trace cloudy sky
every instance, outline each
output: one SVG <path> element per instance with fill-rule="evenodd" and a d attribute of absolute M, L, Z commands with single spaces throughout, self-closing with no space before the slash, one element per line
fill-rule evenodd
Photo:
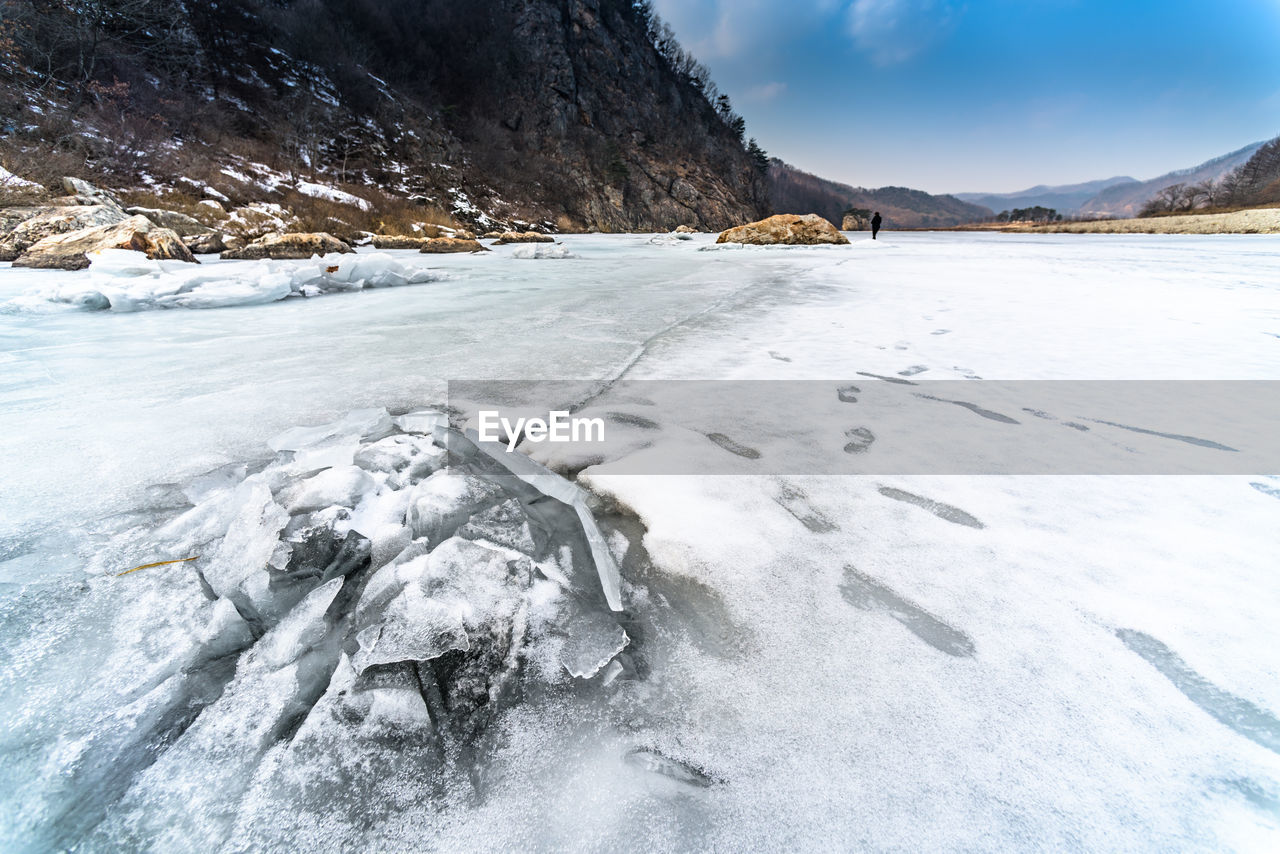
<path fill-rule="evenodd" d="M 748 130 L 770 153 L 822 176 L 862 186 L 905 185 L 933 192 L 1010 191 L 1041 183 L 1061 184 L 1126 174 L 1144 180 L 1280 134 L 1280 0 L 782 0 L 654 0 L 654 6 L 747 118 Z"/>

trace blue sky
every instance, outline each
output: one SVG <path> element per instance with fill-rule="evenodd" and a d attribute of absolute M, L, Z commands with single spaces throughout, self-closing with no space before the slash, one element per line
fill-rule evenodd
<path fill-rule="evenodd" d="M 862 186 L 905 185 L 933 192 L 1012 191 L 1041 183 L 1062 184 L 1120 175 L 1148 179 L 1280 134 L 1280 0 L 1173 0 L 1155 1 L 1044 0 L 655 0 L 654 6 L 747 118 L 748 133 L 772 154 L 822 176 Z"/>

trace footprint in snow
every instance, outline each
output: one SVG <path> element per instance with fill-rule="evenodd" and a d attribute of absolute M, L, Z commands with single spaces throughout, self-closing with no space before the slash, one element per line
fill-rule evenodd
<path fill-rule="evenodd" d="M 721 433 L 706 434 L 708 439 L 727 451 L 734 454 L 747 459 L 759 459 L 761 455 L 757 450 L 740 444 Z"/>
<path fill-rule="evenodd" d="M 856 454 L 866 452 L 875 440 L 874 434 L 868 429 L 864 427 L 855 427 L 845 432 L 845 437 L 850 440 L 843 448 L 844 452 L 850 454 Z"/>

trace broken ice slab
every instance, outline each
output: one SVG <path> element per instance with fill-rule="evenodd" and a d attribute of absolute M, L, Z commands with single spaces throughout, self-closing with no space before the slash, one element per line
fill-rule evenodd
<path fill-rule="evenodd" d="M 443 467 L 446 461 L 445 450 L 435 446 L 429 438 L 413 435 L 397 434 L 363 446 L 353 456 L 354 464 L 368 471 L 399 475 L 394 485 L 398 486 L 424 478 Z"/>
<path fill-rule="evenodd" d="M 592 677 L 613 660 L 629 643 L 629 638 L 625 631 L 607 614 L 596 612 L 588 612 L 580 615 L 572 622 L 567 640 L 561 652 L 562 663 L 571 676 L 586 679 Z"/>
<path fill-rule="evenodd" d="M 289 518 L 284 509 L 274 501 L 266 485 L 251 480 L 243 483 L 232 494 L 228 503 L 237 508 L 236 514 L 231 520 L 213 558 L 204 569 L 204 575 L 214 592 L 221 596 L 226 596 L 236 591 L 250 574 L 264 571 L 274 554 L 280 535 Z"/>
<path fill-rule="evenodd" d="M 261 663 L 274 668 L 283 667 L 295 661 L 324 638 L 330 628 L 324 616 L 344 583 L 344 579 L 339 577 L 331 579 L 313 590 L 276 626 L 263 638 L 255 649 L 255 656 Z"/>
<path fill-rule="evenodd" d="M 426 409 L 411 412 L 396 416 L 392 420 L 396 427 L 407 433 L 432 434 L 437 427 L 447 426 L 447 415 L 437 410 Z"/>
<path fill-rule="evenodd" d="M 427 597 L 419 586 L 409 584 L 386 607 L 380 624 L 368 626 L 357 634 L 359 649 L 352 659 L 352 665 L 358 675 L 375 665 L 409 661 L 425 661 L 436 658 L 451 650 L 470 650 L 469 638 L 457 610 Z"/>
<path fill-rule="evenodd" d="M 622 611 L 620 571 L 588 505 L 588 492 L 549 470 L 520 452 L 508 452 L 505 445 L 481 441 L 477 432 L 469 427 L 464 434 L 451 433 L 450 438 L 454 443 L 465 442 L 487 454 L 510 472 L 542 493 L 572 506 L 577 513 L 587 540 L 606 600 L 613 611 Z"/>
<path fill-rule="evenodd" d="M 273 451 L 298 450 L 318 444 L 327 440 L 345 436 L 352 436 L 369 440 L 381 439 L 390 433 L 394 427 L 391 417 L 384 408 L 371 408 L 352 411 L 339 420 L 326 424 L 309 427 L 295 427 L 278 434 L 267 443 Z"/>
<path fill-rule="evenodd" d="M 364 470 L 352 465 L 326 469 L 286 490 L 281 499 L 289 513 L 293 515 L 335 506 L 353 508 L 367 495 L 377 489 L 377 482 Z"/>
<path fill-rule="evenodd" d="M 426 537 L 433 546 L 444 539 L 473 513 L 495 500 L 501 495 L 501 488 L 496 484 L 472 475 L 442 469 L 413 487 L 409 495 L 406 521 L 414 538 Z"/>
<path fill-rule="evenodd" d="M 458 530 L 458 535 L 470 540 L 486 541 L 533 557 L 538 550 L 528 518 L 518 500 L 510 499 L 498 505 L 484 510 L 472 516 L 469 521 Z"/>

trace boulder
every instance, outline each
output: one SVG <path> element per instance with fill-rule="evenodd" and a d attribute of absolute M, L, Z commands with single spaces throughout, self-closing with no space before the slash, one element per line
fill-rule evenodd
<path fill-rule="evenodd" d="M 834 244 L 848 244 L 849 240 L 824 218 L 815 214 L 798 215 L 781 213 L 762 220 L 731 228 L 721 233 L 717 239 L 717 243 L 737 243 L 761 245 L 785 244 L 790 245 Z"/>
<path fill-rule="evenodd" d="M 171 230 L 184 238 L 197 235 L 206 235 L 213 234 L 215 230 L 207 226 L 190 216 L 176 211 L 139 207 L 134 206 L 126 209 L 127 214 L 145 216 L 157 225 Z"/>
<path fill-rule="evenodd" d="M 499 244 L 522 243 L 550 243 L 555 241 L 552 236 L 532 231 L 518 232 L 508 231 L 501 233 L 497 241 Z"/>
<path fill-rule="evenodd" d="M 75 232 L 88 228 L 113 225 L 127 220 L 127 215 L 115 205 L 73 205 L 67 206 L 16 208 L 5 209 L 0 228 L 8 226 L 0 240 L 0 261 L 13 260 L 35 244 L 50 236 Z"/>
<path fill-rule="evenodd" d="M 227 251 L 222 254 L 223 259 L 255 260 L 268 259 L 308 259 L 314 256 L 321 256 L 331 253 L 351 253 L 355 251 L 346 243 L 326 232 L 293 233 L 266 235 L 239 249 Z"/>
<path fill-rule="evenodd" d="M 108 249 L 123 249 L 144 252 L 148 258 L 159 260 L 178 260 L 195 263 L 196 259 L 174 231 L 157 226 L 145 216 L 134 216 L 114 224 L 91 227 L 65 233 L 50 235 L 31 246 L 13 262 L 15 267 L 25 267 L 74 270 L 87 268 L 90 263 L 86 253 Z"/>
<path fill-rule="evenodd" d="M 697 229 L 685 224 L 681 224 L 675 228 L 674 233 L 689 234 L 697 233 Z"/>
<path fill-rule="evenodd" d="M 476 240 L 446 237 L 428 239 L 419 251 L 423 253 L 434 253 L 482 252 L 490 251 Z"/>
<path fill-rule="evenodd" d="M 855 231 L 868 230 L 870 227 L 870 222 L 868 218 L 859 214 L 850 212 L 843 215 L 841 231 Z"/>
<path fill-rule="evenodd" d="M 221 218 L 225 218 L 227 214 L 226 211 L 218 201 L 211 199 L 202 199 L 197 204 L 202 207 L 207 208 L 209 212 Z"/>
<path fill-rule="evenodd" d="M 243 241 L 239 241 L 237 245 L 232 245 L 236 241 L 228 235 L 210 229 L 210 232 L 181 237 L 182 241 L 194 254 L 215 254 L 244 246 Z"/>
<path fill-rule="evenodd" d="M 61 182 L 66 198 L 61 201 L 65 204 L 97 204 L 115 208 L 123 214 L 123 206 L 117 196 L 111 192 L 97 187 L 84 180 L 72 177 L 64 177 Z"/>
<path fill-rule="evenodd" d="M 373 247 L 380 249 L 422 249 L 431 238 L 400 235 L 374 235 L 372 239 Z"/>
<path fill-rule="evenodd" d="M 454 231 L 452 235 L 448 235 L 455 238 L 467 240 L 475 240 L 476 236 L 474 232 L 464 229 L 459 229 Z"/>
<path fill-rule="evenodd" d="M 498 239 L 502 237 L 502 233 L 497 231 L 491 231 L 485 233 L 482 235 L 483 239 Z"/>

